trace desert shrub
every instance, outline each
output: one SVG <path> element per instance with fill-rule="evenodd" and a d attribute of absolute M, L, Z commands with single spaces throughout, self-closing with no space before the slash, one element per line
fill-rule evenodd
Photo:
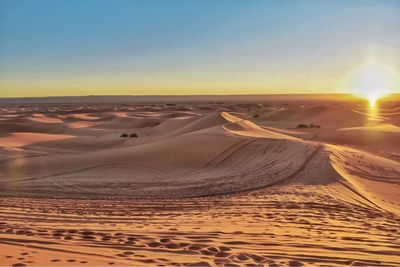
<path fill-rule="evenodd" d="M 306 124 L 298 124 L 296 128 L 321 128 L 321 127 L 320 125 L 316 125 L 312 123 L 308 125 Z"/>
<path fill-rule="evenodd" d="M 131 138 L 135 138 L 139 136 L 135 133 L 132 133 L 128 136 Z"/>
<path fill-rule="evenodd" d="M 306 124 L 298 124 L 296 128 L 308 128 L 308 125 Z"/>
<path fill-rule="evenodd" d="M 310 125 L 310 128 L 321 128 L 321 126 L 319 125 L 314 125 L 312 122 Z"/>
<path fill-rule="evenodd" d="M 258 118 L 259 116 L 259 114 L 257 114 L 253 115 L 254 118 Z"/>
<path fill-rule="evenodd" d="M 123 133 L 119 136 L 122 137 L 128 137 L 128 134 L 124 133 Z"/>

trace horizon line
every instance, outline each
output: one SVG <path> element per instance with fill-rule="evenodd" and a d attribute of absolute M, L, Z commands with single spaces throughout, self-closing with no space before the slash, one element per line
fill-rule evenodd
<path fill-rule="evenodd" d="M 322 93 L 308 92 L 303 93 L 268 93 L 236 94 L 125 94 L 103 94 L 95 95 L 97 94 L 81 95 L 56 95 L 34 96 L 3 96 L 5 97 L 0 96 L 0 99 L 7 99 L 30 98 L 51 98 L 74 97 L 196 97 L 201 96 L 199 97 L 220 96 L 280 96 L 278 95 L 287 96 L 291 95 L 294 96 L 301 96 L 306 95 L 310 96 L 314 96 L 343 95 L 347 95 L 352 96 L 356 98 L 362 98 L 355 95 L 351 93 L 345 92 L 330 92 Z M 400 95 L 400 91 L 399 93 L 393 93 L 388 96 Z"/>

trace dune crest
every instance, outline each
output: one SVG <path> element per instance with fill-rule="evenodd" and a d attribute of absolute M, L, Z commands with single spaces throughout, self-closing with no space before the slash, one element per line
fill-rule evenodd
<path fill-rule="evenodd" d="M 222 112 L 220 115 L 232 124 L 224 125 L 224 129 L 231 133 L 244 136 L 251 137 L 265 138 L 282 139 L 295 139 L 294 137 L 280 133 L 267 130 L 260 127 L 254 123 L 248 120 L 241 119 L 227 112 Z"/>

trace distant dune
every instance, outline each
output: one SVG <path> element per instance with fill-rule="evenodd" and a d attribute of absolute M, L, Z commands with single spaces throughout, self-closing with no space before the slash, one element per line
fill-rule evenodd
<path fill-rule="evenodd" d="M 0 98 L 0 103 L 10 103 L 8 104 L 19 103 L 35 104 L 44 103 L 140 103 L 164 103 L 168 102 L 175 103 L 188 103 L 192 102 L 196 103 L 200 102 L 217 101 L 231 102 L 248 103 L 257 103 L 265 101 L 276 101 L 280 102 L 285 101 L 303 101 L 312 102 L 317 100 L 332 101 L 355 100 L 356 98 L 350 94 L 266 94 L 264 95 L 195 95 L 191 96 L 185 95 L 172 95 L 146 96 L 138 95 L 114 96 L 110 95 L 78 96 L 59 96 L 37 97 L 30 97 Z M 392 95 L 393 99 L 397 100 L 400 99 L 400 94 L 398 95 Z"/>

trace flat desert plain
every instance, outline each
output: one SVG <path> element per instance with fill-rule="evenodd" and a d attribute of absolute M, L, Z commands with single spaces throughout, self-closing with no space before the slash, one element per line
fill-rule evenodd
<path fill-rule="evenodd" d="M 57 265 L 212 266 L 400 266 L 400 101 L 388 100 L 372 110 L 363 102 L 341 98 L 252 96 L 248 97 L 199 97 L 79 98 L 1 101 L 0 107 L 0 265 Z"/>

